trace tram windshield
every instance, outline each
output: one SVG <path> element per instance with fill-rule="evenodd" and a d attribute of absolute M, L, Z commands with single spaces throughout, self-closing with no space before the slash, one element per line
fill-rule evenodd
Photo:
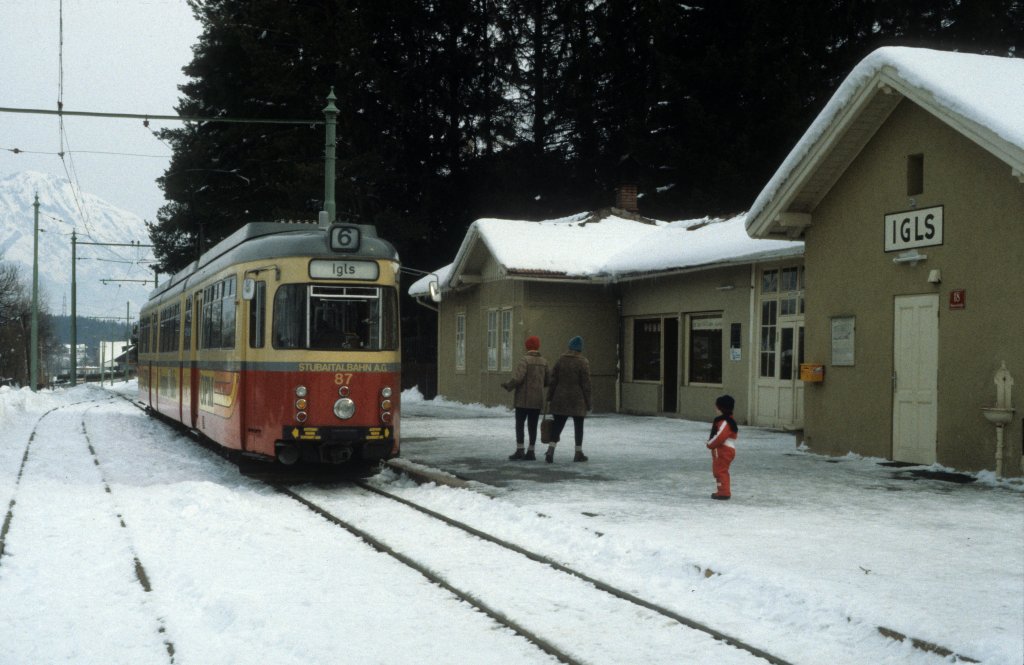
<path fill-rule="evenodd" d="M 274 301 L 272 338 L 274 347 L 281 349 L 304 349 L 334 351 L 357 350 L 370 351 L 397 350 L 399 345 L 397 293 L 395 289 L 387 287 L 331 286 L 311 284 L 287 284 L 278 288 Z"/>

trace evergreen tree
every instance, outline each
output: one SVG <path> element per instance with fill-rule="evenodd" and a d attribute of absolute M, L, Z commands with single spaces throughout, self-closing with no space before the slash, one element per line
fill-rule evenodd
<path fill-rule="evenodd" d="M 321 120 L 327 90 L 334 88 L 339 109 L 337 205 L 344 219 L 373 224 L 397 246 L 406 264 L 432 269 L 441 257 L 451 257 L 470 221 L 481 216 L 548 217 L 609 205 L 619 162 L 628 153 L 642 166 L 642 212 L 669 219 L 744 210 L 850 69 L 877 46 L 895 44 L 1018 55 L 1024 12 L 1021 0 L 828 0 L 816 4 L 790 0 L 693 0 L 684 4 L 650 0 L 585 3 L 567 0 L 191 0 L 203 28 L 178 110 L 185 116 Z M 168 200 L 150 231 L 163 270 L 180 270 L 203 248 L 251 220 L 314 219 L 322 206 L 323 126 L 198 122 L 162 133 L 174 150 L 171 166 L 160 181 Z"/>

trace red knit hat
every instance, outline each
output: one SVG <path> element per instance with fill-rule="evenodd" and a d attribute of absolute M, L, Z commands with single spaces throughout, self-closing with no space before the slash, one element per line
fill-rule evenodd
<path fill-rule="evenodd" d="M 540 341 L 539 337 L 535 336 L 529 336 L 525 341 L 525 348 L 529 351 L 534 351 L 539 350 L 540 346 Z"/>

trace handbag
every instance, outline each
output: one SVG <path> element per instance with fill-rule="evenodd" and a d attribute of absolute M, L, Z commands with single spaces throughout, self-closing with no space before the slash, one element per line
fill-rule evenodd
<path fill-rule="evenodd" d="M 553 419 L 548 416 L 545 404 L 545 408 L 540 425 L 540 436 L 541 442 L 547 444 L 551 443 L 551 438 L 553 423 Z"/>

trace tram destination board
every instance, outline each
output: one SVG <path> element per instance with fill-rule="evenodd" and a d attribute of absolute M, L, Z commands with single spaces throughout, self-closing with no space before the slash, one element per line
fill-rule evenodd
<path fill-rule="evenodd" d="M 375 262 L 369 261 L 334 260 L 324 259 L 315 259 L 310 262 L 309 271 L 311 279 L 343 279 L 373 281 L 377 280 L 379 276 L 379 265 Z"/>

